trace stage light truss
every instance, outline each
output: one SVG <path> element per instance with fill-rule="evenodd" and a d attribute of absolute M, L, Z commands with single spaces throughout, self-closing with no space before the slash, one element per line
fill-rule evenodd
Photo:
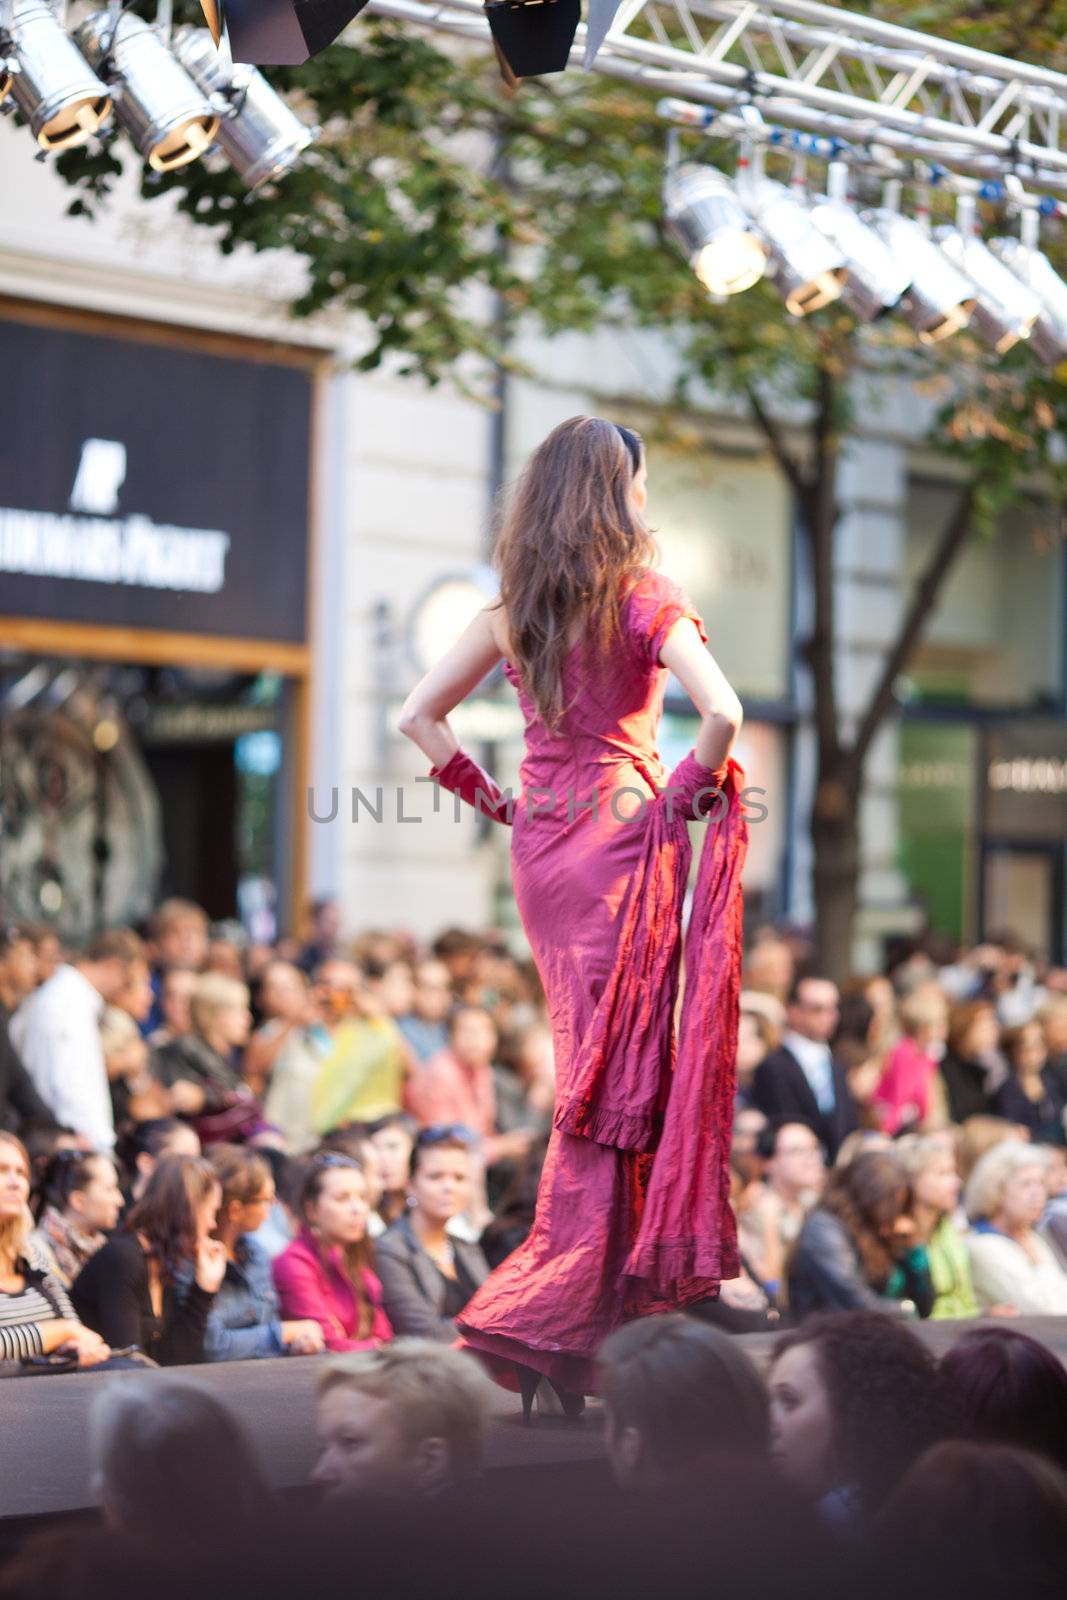
<path fill-rule="evenodd" d="M 1067 76 L 809 0 L 623 0 L 592 69 L 676 97 L 675 120 L 697 124 L 713 115 L 724 132 L 740 130 L 739 107 L 755 102 L 768 124 L 837 139 L 858 151 L 874 148 L 902 160 L 910 158 L 982 179 L 1013 172 L 1030 188 L 1067 197 Z M 366 11 L 491 43 L 481 0 L 369 0 Z M 580 66 L 587 42 L 581 25 L 571 53 L 571 68 Z"/>

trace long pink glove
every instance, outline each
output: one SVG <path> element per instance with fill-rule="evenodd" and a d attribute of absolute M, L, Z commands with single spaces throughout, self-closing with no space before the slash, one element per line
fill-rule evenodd
<path fill-rule="evenodd" d="M 480 812 L 506 825 L 513 823 L 514 797 L 509 790 L 506 794 L 491 776 L 460 746 L 443 766 L 432 765 L 429 775 Z"/>

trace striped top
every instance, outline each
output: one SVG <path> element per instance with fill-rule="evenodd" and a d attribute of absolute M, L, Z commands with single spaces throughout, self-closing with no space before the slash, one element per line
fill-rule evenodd
<path fill-rule="evenodd" d="M 32 1247 L 27 1245 L 28 1254 L 15 1265 L 24 1277 L 24 1288 L 18 1293 L 0 1292 L 0 1360 L 19 1360 L 44 1353 L 40 1328 L 42 1324 L 59 1319 L 78 1320 L 64 1287 L 55 1275 L 43 1266 Z"/>

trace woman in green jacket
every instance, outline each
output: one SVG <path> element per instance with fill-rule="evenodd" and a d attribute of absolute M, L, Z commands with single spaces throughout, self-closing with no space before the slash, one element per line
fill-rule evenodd
<path fill-rule="evenodd" d="M 911 1192 L 910 1213 L 915 1226 L 915 1243 L 925 1247 L 936 1298 L 930 1315 L 932 1319 L 961 1319 L 978 1317 L 979 1310 L 973 1288 L 968 1255 L 954 1217 L 961 1190 L 961 1181 L 951 1134 L 940 1133 L 900 1140 L 898 1148 L 909 1176 Z"/>

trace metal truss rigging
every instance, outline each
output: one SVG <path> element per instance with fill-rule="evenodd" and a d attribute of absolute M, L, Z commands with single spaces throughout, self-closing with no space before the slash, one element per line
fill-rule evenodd
<path fill-rule="evenodd" d="M 860 150 L 873 147 L 982 178 L 1014 172 L 1027 187 L 1067 196 L 1067 75 L 946 41 L 916 31 L 804 0 L 623 0 L 592 69 L 707 109 L 727 132 L 740 127 L 738 108 L 755 103 L 767 123 L 838 140 Z M 481 0 L 369 0 L 368 11 L 489 43 L 489 33 Z M 585 51 L 585 27 L 580 25 L 570 60 L 577 67 Z M 677 120 L 700 121 L 699 114 L 678 108 Z"/>

